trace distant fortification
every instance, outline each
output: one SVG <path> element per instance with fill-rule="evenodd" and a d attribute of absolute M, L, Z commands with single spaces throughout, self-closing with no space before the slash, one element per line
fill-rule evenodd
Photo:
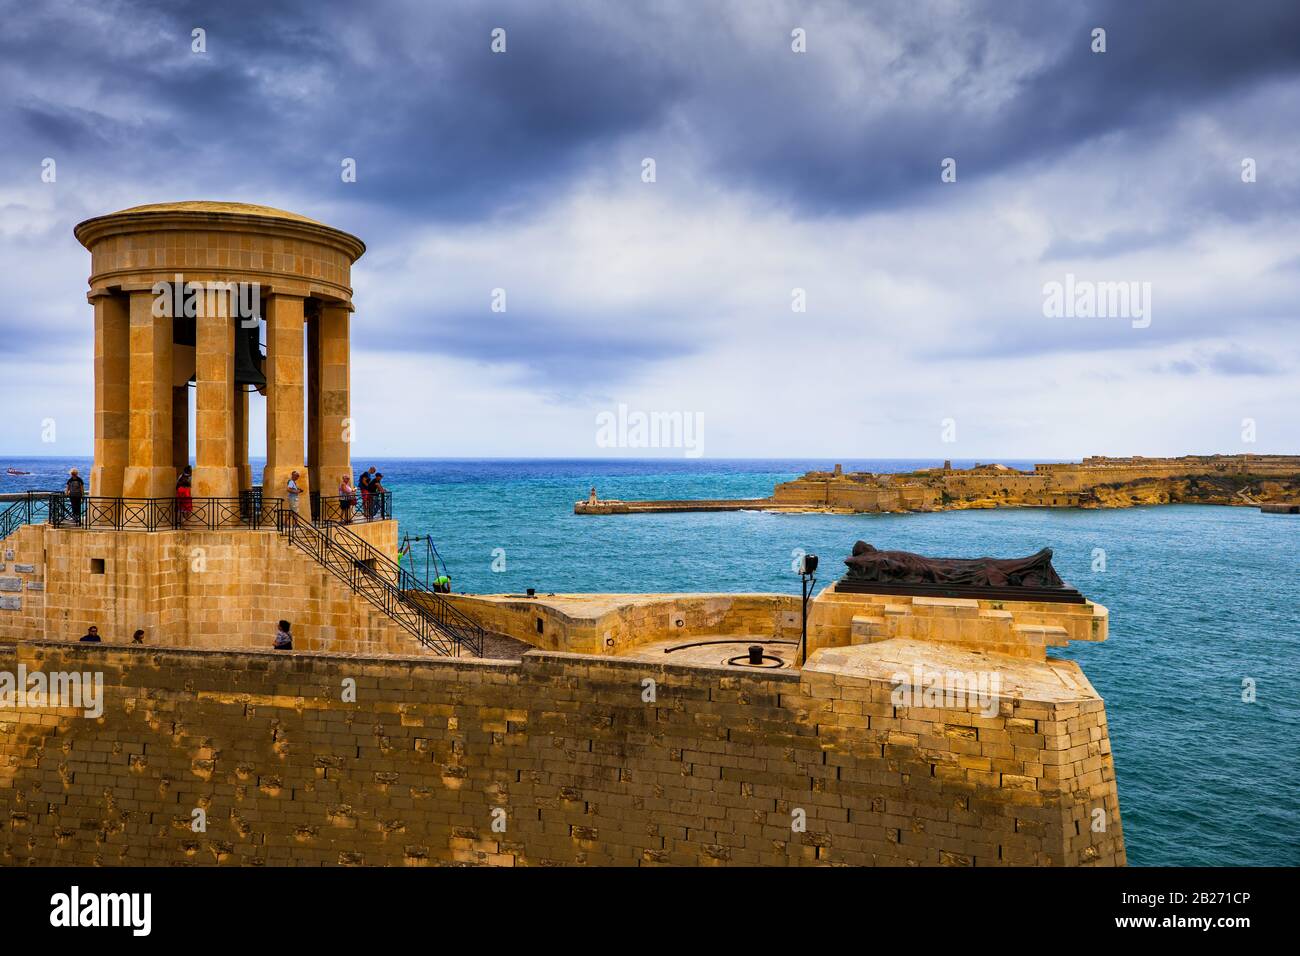
<path fill-rule="evenodd" d="M 978 465 L 969 469 L 939 468 L 899 474 L 813 472 L 777 486 L 771 499 L 777 505 L 853 511 L 926 511 L 1007 507 L 1058 507 L 1103 508 L 1169 503 L 1256 504 L 1300 495 L 1300 456 L 1215 455 L 1174 458 L 1110 458 L 1092 455 L 1079 463 L 1036 464 L 1028 473 L 997 464 Z"/>
<path fill-rule="evenodd" d="M 815 471 L 777 485 L 769 499 L 688 501 L 634 501 L 586 500 L 575 504 L 575 513 L 602 514 L 673 511 L 751 510 L 849 512 L 893 512 L 1028 507 L 1114 508 L 1156 504 L 1185 503 L 1253 506 L 1300 501 L 1300 456 L 1215 455 L 1160 458 L 1091 456 L 1078 463 L 1036 464 L 1030 472 L 995 463 L 954 470 L 948 462 L 943 467 L 900 473 L 844 472 L 838 465 L 834 471 Z"/>

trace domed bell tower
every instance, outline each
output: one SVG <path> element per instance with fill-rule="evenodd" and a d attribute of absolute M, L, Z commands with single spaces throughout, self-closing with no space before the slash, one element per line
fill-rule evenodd
<path fill-rule="evenodd" d="M 358 238 L 297 214 L 255 205 L 212 202 L 182 202 L 137 207 L 84 221 L 74 231 L 92 258 L 89 299 L 95 310 L 95 442 L 90 494 L 103 497 L 162 498 L 173 496 L 177 474 L 188 462 L 190 394 L 193 388 L 196 432 L 192 487 L 194 497 L 235 498 L 255 484 L 248 463 L 248 394 L 255 390 L 266 396 L 267 465 L 261 477 L 265 497 L 283 497 L 291 472 L 300 472 L 300 511 L 308 508 L 310 490 L 330 486 L 350 470 L 350 268 L 366 248 Z"/>

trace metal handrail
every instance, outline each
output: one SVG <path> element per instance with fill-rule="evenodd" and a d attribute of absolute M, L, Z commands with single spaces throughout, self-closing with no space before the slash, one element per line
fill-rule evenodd
<path fill-rule="evenodd" d="M 284 510 L 281 516 L 281 529 L 294 544 L 358 593 L 368 598 L 424 645 L 445 656 L 460 656 L 463 647 L 476 657 L 482 655 L 485 636 L 483 628 L 440 596 L 425 590 L 411 575 L 369 543 L 342 525 L 331 523 L 314 525 L 293 511 Z M 407 594 L 415 591 L 421 597 L 433 596 L 432 608 Z"/>
<path fill-rule="evenodd" d="M 416 593 L 425 600 L 420 606 L 425 611 L 431 614 L 439 627 L 458 635 L 461 642 L 468 644 L 474 649 L 476 654 L 481 654 L 485 631 L 480 625 L 449 601 L 441 594 L 430 589 L 410 569 L 404 568 L 397 561 L 381 552 L 346 526 L 337 524 L 332 526 L 335 541 L 364 554 L 366 559 L 376 571 L 382 570 L 383 574 L 395 583 L 400 591 Z"/>
<path fill-rule="evenodd" d="M 35 492 L 28 491 L 24 496 L 13 501 L 0 515 L 0 540 L 6 538 L 20 527 L 27 524 L 37 524 L 49 520 L 51 493 Z"/>
<path fill-rule="evenodd" d="M 240 528 L 256 529 L 273 524 L 280 499 L 263 499 L 246 494 L 236 497 L 158 498 L 135 498 L 92 496 L 71 496 L 63 492 L 30 495 L 12 505 L 0 517 L 0 537 L 5 537 L 22 524 L 35 524 L 44 521 L 57 528 L 75 527 L 96 530 L 155 531 L 164 530 L 222 530 Z"/>
<path fill-rule="evenodd" d="M 314 490 L 310 494 L 311 512 L 313 521 L 319 523 L 327 521 L 345 523 L 379 520 L 389 520 L 393 519 L 392 493 L 388 491 L 366 495 L 358 491 L 354 496 L 350 505 L 346 504 L 337 493 L 332 494 Z"/>

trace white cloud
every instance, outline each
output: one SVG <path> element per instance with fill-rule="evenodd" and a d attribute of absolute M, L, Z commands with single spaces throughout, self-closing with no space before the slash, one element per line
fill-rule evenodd
<path fill-rule="evenodd" d="M 1299 172 L 1294 129 L 1277 119 L 1300 99 L 1295 80 L 1270 80 L 1183 115 L 1036 153 L 1022 163 L 983 171 L 960 154 L 958 183 L 941 184 L 936 142 L 931 187 L 907 192 L 896 206 L 848 203 L 838 215 L 818 215 L 723 163 L 700 122 L 738 103 L 727 136 L 762 127 L 764 145 L 778 144 L 790 105 L 740 97 L 767 42 L 785 57 L 786 34 L 767 35 L 773 20 L 797 22 L 797 6 L 778 4 L 758 12 L 741 4 L 718 40 L 715 86 L 695 90 L 655 123 L 604 141 L 544 196 L 457 221 L 425 219 L 363 191 L 313 195 L 311 185 L 287 182 L 274 195 L 210 194 L 206 159 L 193 169 L 176 161 L 135 181 L 98 182 L 84 154 L 62 169 L 58 186 L 12 181 L 0 193 L 0 256 L 4 256 L 1 376 L 17 412 L 0 422 L 0 449 L 40 453 L 30 423 L 50 409 L 83 422 L 60 433 L 89 453 L 92 312 L 83 297 L 88 258 L 70 234 L 78 219 L 125 206 L 176 198 L 239 198 L 292 208 L 358 232 L 370 249 L 355 269 L 353 405 L 360 453 L 391 455 L 597 455 L 594 415 L 621 403 L 644 410 L 697 412 L 704 417 L 706 454 L 716 456 L 1067 457 L 1106 452 L 1154 454 L 1237 450 L 1241 417 L 1259 421 L 1258 452 L 1296 450 L 1300 432 L 1293 416 L 1300 351 L 1300 270 L 1294 267 Z M 810 58 L 797 96 L 823 94 L 832 115 L 858 104 L 876 118 L 946 100 L 965 117 L 995 117 L 1047 53 L 1005 29 L 987 30 L 977 50 L 961 27 L 965 6 L 939 4 L 949 18 L 920 54 L 901 42 L 920 28 L 903 11 L 885 25 L 833 3 L 809 14 Z M 1152 283 L 1152 327 L 1136 330 L 1125 320 L 1049 320 L 1042 315 L 1042 285 L 1070 273 L 1084 279 Z M 283 97 L 312 99 L 329 85 L 319 68 L 271 63 L 263 76 Z M 681 72 L 703 71 L 686 34 L 701 27 L 692 17 L 673 26 L 657 53 Z M 382 65 L 390 27 L 348 36 L 351 58 Z M 1241 184 L 1238 163 L 1247 154 L 1260 161 L 1260 183 Z M 65 104 L 86 106 L 95 91 L 84 81 L 70 85 Z M 426 38 L 410 36 L 392 54 L 418 59 Z M 655 156 L 660 181 L 640 182 L 640 159 Z M 958 421 L 957 446 L 938 441 L 944 418 Z M 110 116 L 155 116 L 113 99 Z M 488 309 L 495 288 L 507 292 L 507 314 Z M 806 290 L 807 313 L 790 311 L 794 288 Z M 629 22 L 615 16 L 606 24 L 628 43 Z M 843 165 L 860 144 L 845 132 Z"/>

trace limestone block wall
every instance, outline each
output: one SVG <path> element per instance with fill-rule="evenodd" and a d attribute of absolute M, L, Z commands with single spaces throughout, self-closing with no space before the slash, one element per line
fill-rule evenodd
<path fill-rule="evenodd" d="M 97 625 L 105 642 L 127 643 L 137 628 L 144 628 L 148 644 L 176 647 L 243 648 L 269 647 L 279 619 L 291 620 L 297 648 L 376 653 L 417 653 L 420 645 L 386 616 L 273 530 L 133 532 L 52 528 L 42 525 L 25 527 L 2 544 L 39 560 L 44 588 L 39 603 L 25 595 L 22 613 L 0 611 L 0 640 L 40 638 L 77 640 L 91 623 Z M 357 524 L 355 530 L 386 554 L 396 555 L 396 522 Z"/>
<path fill-rule="evenodd" d="M 972 474 L 950 473 L 942 476 L 943 489 L 954 497 L 972 495 L 981 497 L 999 495 L 1005 490 L 1013 497 L 1029 497 L 1050 493 L 1052 480 L 1046 476 L 1014 474 Z"/>
<path fill-rule="evenodd" d="M 831 583 L 809 603 L 809 650 L 899 639 L 939 642 L 1043 661 L 1049 646 L 1064 646 L 1071 640 L 1104 641 L 1108 634 L 1108 609 L 1095 603 L 1073 604 L 837 592 Z"/>
<path fill-rule="evenodd" d="M 588 654 L 621 654 L 638 645 L 669 639 L 690 640 L 728 635 L 797 639 L 801 628 L 799 597 L 774 594 L 544 595 L 532 599 L 515 595 L 452 595 L 448 599 L 489 631 L 522 640 L 538 648 Z"/>
<path fill-rule="evenodd" d="M 1049 476 L 1052 488 L 1064 491 L 1087 491 L 1102 483 L 1117 483 L 1147 479 L 1186 478 L 1200 475 L 1231 474 L 1269 475 L 1279 477 L 1295 477 L 1300 475 L 1300 457 L 1294 456 L 1193 456 L 1177 459 L 1110 459 L 1102 457 L 1086 457 L 1082 463 L 1038 464 L 1034 469 Z"/>
<path fill-rule="evenodd" d="M 45 557 L 43 529 L 37 526 L 23 526 L 0 542 L 0 641 L 13 639 L 20 635 L 29 637 L 42 636 L 45 611 Z"/>
<path fill-rule="evenodd" d="M 832 480 L 828 485 L 827 496 L 830 506 L 863 512 L 892 511 L 905 510 L 898 490 L 868 486 L 844 480 Z"/>
<path fill-rule="evenodd" d="M 922 485 L 891 482 L 886 486 L 871 484 L 857 480 L 853 475 L 836 476 L 828 474 L 824 479 L 798 479 L 776 485 L 771 502 L 782 507 L 836 508 L 859 512 L 930 510 L 939 504 L 939 492 L 937 488 Z"/>
<path fill-rule="evenodd" d="M 899 497 L 899 504 L 903 510 L 932 510 L 940 504 L 940 494 L 936 488 L 920 486 L 911 486 L 896 489 Z"/>
<path fill-rule="evenodd" d="M 1274 455 L 1213 455 L 1209 456 L 1186 456 L 1179 458 L 1111 458 L 1103 456 L 1088 456 L 1080 463 L 1038 464 L 1034 470 L 1065 474 L 1092 475 L 1091 480 L 1127 480 L 1144 477 L 1170 477 L 1187 475 L 1225 473 L 1245 473 L 1284 476 L 1300 473 L 1300 456 Z M 1111 472 L 1120 478 L 1099 478 Z"/>
<path fill-rule="evenodd" d="M 1073 663 L 1032 662 L 896 641 L 819 652 L 803 673 L 655 664 L 634 660 L 532 651 L 516 662 L 103 646 L 34 642 L 0 645 L 0 670 L 94 671 L 105 677 L 103 716 L 24 705 L 0 710 L 0 863 L 47 865 L 617 864 L 1090 865 L 1124 863 L 1123 841 L 1103 705 Z M 937 669 L 1000 669 L 999 696 L 968 708 L 913 700 L 895 704 L 896 675 L 924 662 Z M 341 700 L 346 678 L 356 680 L 356 702 Z M 656 700 L 642 700 L 646 677 L 656 680 Z M 192 830 L 195 809 L 206 814 L 206 832 Z"/>
<path fill-rule="evenodd" d="M 777 484 L 774 489 L 773 500 L 782 504 L 793 505 L 802 505 L 810 507 L 825 507 L 828 503 L 827 489 L 829 484 L 825 481 L 800 479 Z"/>

